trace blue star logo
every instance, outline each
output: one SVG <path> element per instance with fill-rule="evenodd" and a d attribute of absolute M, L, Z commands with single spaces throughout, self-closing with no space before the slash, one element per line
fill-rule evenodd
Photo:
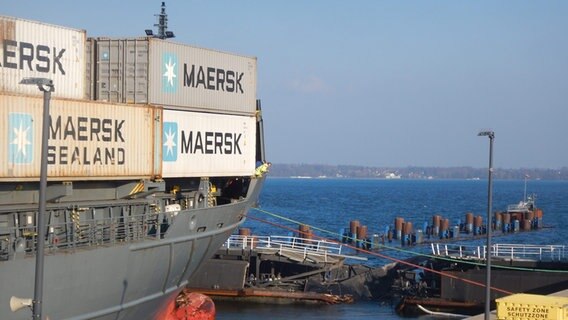
<path fill-rule="evenodd" d="M 178 75 L 177 71 L 179 66 L 178 67 L 178 62 L 177 55 L 169 53 L 164 53 L 162 57 L 162 88 L 163 92 L 170 93 L 174 93 L 177 91 L 178 83 Z"/>
<path fill-rule="evenodd" d="M 163 161 L 173 162 L 177 160 L 178 140 L 178 124 L 175 122 L 163 122 L 163 146 L 162 153 Z"/>
<path fill-rule="evenodd" d="M 31 115 L 19 113 L 10 113 L 8 121 L 8 162 L 14 164 L 27 164 L 32 163 L 33 159 L 33 119 Z"/>

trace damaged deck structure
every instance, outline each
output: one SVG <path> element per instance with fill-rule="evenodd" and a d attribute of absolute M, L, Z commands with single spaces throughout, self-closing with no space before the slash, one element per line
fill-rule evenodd
<path fill-rule="evenodd" d="M 325 303 L 338 303 L 349 302 L 353 299 L 371 298 L 373 294 L 369 285 L 374 278 L 379 278 L 387 274 L 388 267 L 380 268 L 371 268 L 360 265 L 345 264 L 345 260 L 366 261 L 367 258 L 355 255 L 340 243 L 321 240 L 282 236 L 266 236 L 232 235 L 218 251 L 215 257 L 206 262 L 191 280 L 189 286 L 190 290 L 207 294 L 216 299 L 236 299 L 268 303 L 310 303 L 314 302 Z"/>

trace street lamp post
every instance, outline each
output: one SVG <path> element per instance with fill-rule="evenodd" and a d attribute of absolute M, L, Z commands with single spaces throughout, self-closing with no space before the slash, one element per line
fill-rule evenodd
<path fill-rule="evenodd" d="M 37 226 L 37 240 L 36 259 L 35 280 L 33 304 L 33 319 L 42 319 L 42 304 L 43 284 L 44 262 L 44 245 L 46 230 L 46 199 L 47 177 L 47 161 L 48 145 L 49 123 L 49 106 L 51 94 L 54 90 L 53 80 L 44 78 L 25 78 L 21 80 L 20 84 L 33 85 L 37 85 L 39 90 L 43 92 L 43 112 L 42 131 L 41 154 L 40 175 L 39 208 Z"/>
<path fill-rule="evenodd" d="M 488 196 L 487 219 L 486 263 L 486 274 L 485 297 L 485 320 L 489 320 L 491 308 L 490 309 L 491 295 L 491 248 L 492 218 L 491 214 L 492 210 L 492 183 L 493 161 L 493 146 L 494 136 L 495 136 L 493 131 L 481 131 L 477 136 L 488 136 L 490 141 L 489 158 L 488 183 Z"/>
<path fill-rule="evenodd" d="M 524 196 L 523 200 L 525 203 L 526 205 L 527 199 L 527 194 L 526 196 L 527 190 L 527 180 L 528 176 L 529 175 L 525 174 L 524 179 Z"/>

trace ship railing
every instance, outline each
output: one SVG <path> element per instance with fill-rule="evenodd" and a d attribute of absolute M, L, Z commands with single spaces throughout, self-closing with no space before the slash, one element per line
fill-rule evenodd
<path fill-rule="evenodd" d="M 138 214 L 125 216 L 93 219 L 70 219 L 66 222 L 54 223 L 48 223 L 46 230 L 45 247 L 48 253 L 63 249 L 83 248 L 107 245 L 124 242 L 132 242 L 146 239 L 159 238 L 159 229 L 157 214 Z M 7 260 L 15 254 L 35 254 L 37 242 L 37 229 L 35 223 L 35 217 L 24 224 L 19 223 L 19 227 L 4 228 L 0 243 L 0 260 Z"/>
<path fill-rule="evenodd" d="M 541 245 L 519 244 L 495 244 L 491 246 L 491 256 L 497 258 L 503 259 L 518 260 L 545 261 L 568 261 L 568 246 L 562 245 Z M 433 255 L 464 259 L 475 259 L 482 260 L 486 259 L 487 250 L 487 246 L 457 245 L 432 243 L 431 247 Z"/>
<path fill-rule="evenodd" d="M 522 202 L 518 204 L 512 204 L 507 206 L 507 211 L 510 212 L 521 212 L 528 211 L 528 208 L 526 203 Z"/>
<path fill-rule="evenodd" d="M 299 253 L 304 255 L 305 258 L 308 255 L 318 255 L 324 257 L 325 260 L 328 255 L 333 256 L 342 256 L 342 245 L 337 243 L 324 240 L 319 240 L 302 238 L 290 236 L 255 236 L 233 235 L 228 239 L 223 246 L 227 248 L 256 249 L 277 249 L 280 253 L 289 252 Z"/>

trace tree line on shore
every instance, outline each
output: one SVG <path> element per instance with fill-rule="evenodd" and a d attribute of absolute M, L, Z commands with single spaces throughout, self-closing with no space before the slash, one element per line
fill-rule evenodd
<path fill-rule="evenodd" d="M 270 176 L 277 177 L 346 178 L 364 178 L 405 179 L 487 179 L 488 173 L 488 168 L 458 167 L 376 167 L 372 167 L 348 165 L 297 164 L 282 164 L 274 163 L 270 170 Z M 521 180 L 526 178 L 533 180 L 568 180 L 568 166 L 557 169 L 529 168 L 510 169 L 500 168 L 493 168 L 493 178 L 507 180 Z"/>

